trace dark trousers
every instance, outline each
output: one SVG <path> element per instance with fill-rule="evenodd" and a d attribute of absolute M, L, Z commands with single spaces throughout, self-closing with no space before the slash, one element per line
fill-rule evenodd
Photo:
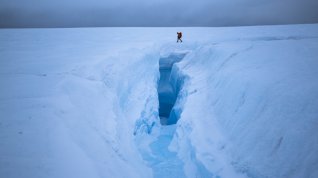
<path fill-rule="evenodd" d="M 179 40 L 182 42 L 181 38 L 178 38 L 177 41 L 178 44 Z"/>

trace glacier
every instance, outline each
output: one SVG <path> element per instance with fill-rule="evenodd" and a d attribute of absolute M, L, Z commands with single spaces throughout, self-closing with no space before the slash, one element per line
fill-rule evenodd
<path fill-rule="evenodd" d="M 202 28 L 112 28 L 0 29 L 0 177 L 14 178 L 23 177 L 31 178 L 108 177 L 121 178 L 125 177 L 146 178 L 242 178 L 318 178 L 318 60 L 318 24 L 313 24 L 296 25 Z M 183 43 L 176 43 L 176 31 L 183 31 Z"/>

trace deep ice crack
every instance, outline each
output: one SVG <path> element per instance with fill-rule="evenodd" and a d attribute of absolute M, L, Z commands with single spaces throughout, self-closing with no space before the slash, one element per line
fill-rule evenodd
<path fill-rule="evenodd" d="M 179 118 L 174 117 L 172 113 L 171 112 L 177 100 L 178 95 L 180 90 L 183 87 L 179 86 L 174 86 L 171 82 L 171 78 L 177 76 L 172 76 L 172 68 L 175 63 L 179 62 L 183 59 L 186 54 L 184 53 L 173 53 L 166 57 L 160 58 L 159 62 L 160 78 L 158 85 L 159 107 L 159 113 L 160 121 L 162 125 L 167 125 L 176 124 L 176 123 Z"/>

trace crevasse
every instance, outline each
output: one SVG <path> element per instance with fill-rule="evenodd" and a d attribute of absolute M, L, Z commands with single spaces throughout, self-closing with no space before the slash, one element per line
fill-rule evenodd
<path fill-rule="evenodd" d="M 160 58 L 159 63 L 160 78 L 158 82 L 158 86 L 159 108 L 159 113 L 160 121 L 162 125 L 169 125 L 176 124 L 176 123 L 179 118 L 181 111 L 175 107 L 174 107 L 176 103 L 180 90 L 182 87 L 184 80 L 183 82 L 183 77 L 180 77 L 178 73 L 174 70 L 173 69 L 174 64 L 181 61 L 187 53 L 171 53 L 168 57 L 164 57 Z"/>

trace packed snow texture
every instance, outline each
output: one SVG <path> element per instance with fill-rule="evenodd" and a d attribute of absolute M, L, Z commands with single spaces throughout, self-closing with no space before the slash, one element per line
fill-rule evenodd
<path fill-rule="evenodd" d="M 94 177 L 175 178 L 242 178 L 317 178 L 318 173 L 318 24 L 307 25 L 266 26 L 221 28 L 97 28 L 51 29 L 0 29 L 0 177 L 13 178 L 44 178 Z M 172 99 L 173 106 L 169 106 L 169 118 L 160 125 L 160 93 L 169 90 L 169 94 L 163 96 L 163 102 Z M 169 77 L 163 77 L 160 72 L 163 66 L 169 66 Z M 183 31 L 183 43 L 177 43 L 176 31 Z M 159 85 L 164 80 L 165 84 Z"/>

